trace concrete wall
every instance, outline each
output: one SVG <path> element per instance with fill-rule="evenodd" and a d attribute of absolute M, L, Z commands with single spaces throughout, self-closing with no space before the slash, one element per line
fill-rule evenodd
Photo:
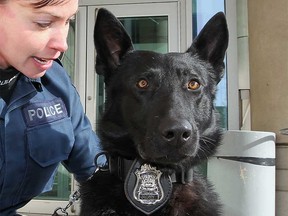
<path fill-rule="evenodd" d="M 288 135 L 280 135 L 279 130 L 283 128 L 288 128 L 288 0 L 247 0 L 248 15 L 249 49 L 250 92 L 251 114 L 251 130 L 271 131 L 276 133 L 276 165 L 277 169 L 276 180 L 276 216 L 288 216 Z"/>

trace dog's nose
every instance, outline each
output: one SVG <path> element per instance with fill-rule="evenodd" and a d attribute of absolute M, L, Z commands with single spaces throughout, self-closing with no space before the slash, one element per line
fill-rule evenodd
<path fill-rule="evenodd" d="M 160 129 L 162 136 L 165 141 L 173 141 L 183 143 L 190 139 L 192 132 L 192 127 L 190 123 L 186 120 L 181 120 L 183 121 L 169 121 L 161 124 Z"/>

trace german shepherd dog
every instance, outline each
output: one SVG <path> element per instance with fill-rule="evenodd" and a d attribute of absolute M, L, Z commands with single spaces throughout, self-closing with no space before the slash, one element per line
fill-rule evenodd
<path fill-rule="evenodd" d="M 150 51 L 134 51 L 131 39 L 118 19 L 108 10 L 101 8 L 98 12 L 94 30 L 94 40 L 97 53 L 96 66 L 96 73 L 104 76 L 106 96 L 105 110 L 99 125 L 99 135 L 103 152 L 108 160 L 106 166 L 101 166 L 97 172 L 87 181 L 80 186 L 81 200 L 81 216 L 142 216 L 146 215 L 161 216 L 214 216 L 221 215 L 221 203 L 211 184 L 206 179 L 196 172 L 194 168 L 209 157 L 214 154 L 221 141 L 222 130 L 219 124 L 218 115 L 213 104 L 218 83 L 223 75 L 225 54 L 228 44 L 228 32 L 226 20 L 224 14 L 220 12 L 213 16 L 195 39 L 186 52 L 161 54 Z"/>

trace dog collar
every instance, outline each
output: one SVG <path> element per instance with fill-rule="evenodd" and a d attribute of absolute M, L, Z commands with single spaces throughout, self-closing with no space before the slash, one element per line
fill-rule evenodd
<path fill-rule="evenodd" d="M 132 160 L 117 156 L 112 156 L 108 155 L 108 165 L 110 173 L 116 176 L 121 180 L 124 181 L 124 189 L 126 197 L 135 208 L 141 211 L 147 215 L 149 215 L 161 208 L 169 199 L 171 195 L 173 187 L 173 183 L 177 183 L 186 184 L 193 181 L 193 169 L 186 171 L 175 172 L 170 175 L 163 174 L 157 167 L 150 164 L 140 159 L 136 159 Z"/>
<path fill-rule="evenodd" d="M 120 180 L 124 181 L 135 159 L 127 159 L 119 156 L 115 156 L 105 155 L 108 160 L 108 165 L 110 173 L 117 176 Z M 173 172 L 170 176 L 172 183 L 180 183 L 185 184 L 189 183 L 193 181 L 193 168 L 190 169 L 185 171 L 183 170 L 177 172 Z M 141 162 L 144 163 L 144 162 L 145 161 Z"/>

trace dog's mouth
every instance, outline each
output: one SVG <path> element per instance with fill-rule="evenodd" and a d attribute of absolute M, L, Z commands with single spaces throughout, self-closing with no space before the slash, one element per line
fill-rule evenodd
<path fill-rule="evenodd" d="M 149 162 L 164 165 L 176 165 L 183 162 L 184 161 L 189 159 L 195 155 L 191 154 L 183 154 L 179 155 L 171 154 L 167 154 L 167 155 L 159 157 L 153 157 L 141 156 L 142 159 Z"/>
<path fill-rule="evenodd" d="M 176 147 L 163 146 L 158 148 L 151 148 L 152 144 L 146 145 L 142 144 L 138 146 L 137 150 L 139 155 L 143 160 L 148 161 L 154 163 L 166 165 L 173 165 L 181 163 L 184 161 L 190 160 L 194 158 L 196 156 L 199 144 L 198 142 L 194 142 L 181 147 L 180 146 Z"/>

